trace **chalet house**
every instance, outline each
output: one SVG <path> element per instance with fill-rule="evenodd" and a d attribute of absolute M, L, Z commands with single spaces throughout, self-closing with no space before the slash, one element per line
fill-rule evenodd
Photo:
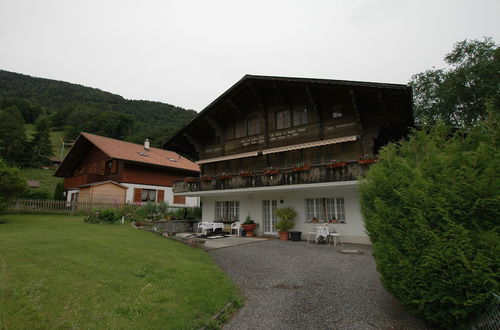
<path fill-rule="evenodd" d="M 113 204 L 157 202 L 166 202 L 170 205 L 179 206 L 199 206 L 199 197 L 173 196 L 172 187 L 173 182 L 188 176 L 198 175 L 199 171 L 198 165 L 174 152 L 150 147 L 148 140 L 142 145 L 82 132 L 56 171 L 55 176 L 64 177 L 64 188 L 67 192 L 67 201 L 73 201 L 77 200 L 91 202 L 97 204 Z"/>
<path fill-rule="evenodd" d="M 345 242 L 369 243 L 360 210 L 358 180 L 364 176 L 371 163 L 376 162 L 377 151 L 390 141 L 397 140 L 404 136 L 413 124 L 411 87 L 405 85 L 317 79 L 291 78 L 247 75 L 205 108 L 200 114 L 164 144 L 164 148 L 176 151 L 196 160 L 201 167 L 201 177 L 191 177 L 174 183 L 173 190 L 176 196 L 201 197 L 203 220 L 245 220 L 248 214 L 258 225 L 258 234 L 275 235 L 276 231 L 273 225 L 277 220 L 273 211 L 279 207 L 293 206 L 298 212 L 294 230 L 309 232 L 316 223 L 336 219 Z"/>

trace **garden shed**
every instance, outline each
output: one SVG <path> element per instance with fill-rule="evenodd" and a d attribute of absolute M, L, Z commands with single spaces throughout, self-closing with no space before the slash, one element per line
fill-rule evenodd
<path fill-rule="evenodd" d="M 126 194 L 128 187 L 125 186 L 113 181 L 104 181 L 83 185 L 78 187 L 79 189 L 78 201 L 87 203 L 96 204 L 106 204 L 121 205 L 125 204 L 126 198 Z"/>

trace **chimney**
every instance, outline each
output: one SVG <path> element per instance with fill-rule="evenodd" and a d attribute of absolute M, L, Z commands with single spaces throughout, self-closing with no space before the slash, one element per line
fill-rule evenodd
<path fill-rule="evenodd" d="M 150 145 L 150 143 L 148 139 L 146 139 L 144 143 L 144 149 L 148 151 L 149 151 Z"/>

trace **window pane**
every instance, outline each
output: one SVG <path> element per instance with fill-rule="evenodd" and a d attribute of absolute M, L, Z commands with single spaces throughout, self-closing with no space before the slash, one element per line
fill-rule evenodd
<path fill-rule="evenodd" d="M 248 126 L 248 135 L 252 135 L 259 134 L 260 132 L 259 118 L 257 117 L 251 117 L 253 118 L 249 118 L 247 122 Z"/>
<path fill-rule="evenodd" d="M 244 120 L 240 120 L 240 121 L 235 122 L 235 138 L 238 138 L 246 136 L 246 123 Z"/>
<path fill-rule="evenodd" d="M 305 108 L 302 110 L 294 110 L 293 117 L 293 125 L 296 126 L 303 125 L 307 124 L 307 112 Z"/>
<path fill-rule="evenodd" d="M 290 111 L 288 110 L 284 110 L 286 111 L 282 111 L 276 112 L 276 129 L 280 129 L 287 128 L 291 126 L 290 117 Z"/>

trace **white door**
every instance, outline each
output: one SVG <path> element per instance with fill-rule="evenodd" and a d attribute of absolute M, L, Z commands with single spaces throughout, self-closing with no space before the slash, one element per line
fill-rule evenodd
<path fill-rule="evenodd" d="M 276 230 L 273 225 L 277 222 L 276 216 L 274 211 L 277 207 L 277 200 L 263 200 L 263 216 L 264 234 L 267 235 L 273 235 L 277 234 Z"/>

